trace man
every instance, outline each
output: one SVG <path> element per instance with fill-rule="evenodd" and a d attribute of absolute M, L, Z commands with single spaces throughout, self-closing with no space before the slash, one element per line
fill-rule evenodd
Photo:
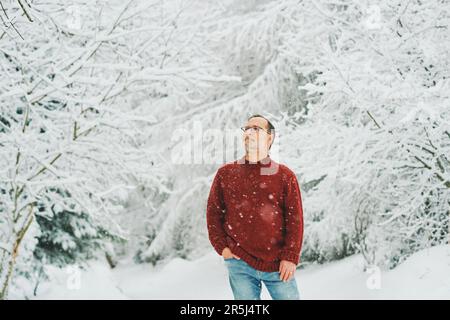
<path fill-rule="evenodd" d="M 207 203 L 207 223 L 209 238 L 216 252 L 223 257 L 228 270 L 230 287 L 236 300 L 248 300 L 259 299 L 263 281 L 273 299 L 299 299 L 299 294 L 294 274 L 299 260 L 303 236 L 303 216 L 301 194 L 295 174 L 287 167 L 274 161 L 268 154 L 275 137 L 275 129 L 271 122 L 261 115 L 252 115 L 243 129 L 243 141 L 245 145 L 245 156 L 219 168 L 213 181 Z"/>

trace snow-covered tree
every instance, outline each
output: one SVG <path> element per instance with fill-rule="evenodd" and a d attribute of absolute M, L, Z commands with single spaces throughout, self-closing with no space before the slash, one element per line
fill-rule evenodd
<path fill-rule="evenodd" d="M 128 40 L 129 33 L 138 33 L 150 27 L 141 23 L 130 24 L 128 20 L 150 4 L 142 2 L 99 2 L 95 3 L 73 2 L 73 8 L 81 17 L 78 24 L 67 23 L 72 13 L 65 10 L 68 4 L 63 2 L 48 3 L 35 1 L 27 9 L 34 21 L 20 23 L 23 18 L 16 2 L 3 3 L 10 19 L 14 16 L 20 35 L 6 31 L 1 41 L 0 141 L 1 145 L 0 228 L 0 298 L 6 297 L 18 256 L 23 261 L 32 256 L 34 239 L 39 233 L 35 215 L 53 217 L 50 208 L 56 208 L 57 212 L 85 212 L 94 223 L 119 236 L 127 235 L 116 221 L 130 188 L 142 183 L 157 185 L 163 180 L 158 172 L 160 165 L 152 151 L 141 147 L 155 118 L 149 112 L 133 105 L 130 95 L 134 92 L 129 74 L 133 67 L 125 65 L 137 49 Z M 54 188 L 59 188 L 71 196 L 55 193 Z M 46 209 L 39 211 L 38 206 Z"/>
<path fill-rule="evenodd" d="M 305 254 L 315 259 L 330 260 L 356 250 L 363 253 L 368 263 L 392 267 L 417 250 L 448 241 L 450 211 L 449 141 L 448 74 L 450 40 L 448 34 L 449 4 L 438 1 L 421 2 L 417 1 L 362 2 L 344 1 L 338 3 L 326 1 L 303 1 L 294 15 L 298 25 L 298 32 L 292 36 L 286 48 L 286 53 L 301 60 L 295 69 L 304 79 L 299 88 L 307 104 L 292 120 L 294 127 L 290 132 L 286 143 L 296 147 L 289 149 L 289 158 L 301 174 L 304 184 L 312 187 L 305 198 L 307 217 Z"/>

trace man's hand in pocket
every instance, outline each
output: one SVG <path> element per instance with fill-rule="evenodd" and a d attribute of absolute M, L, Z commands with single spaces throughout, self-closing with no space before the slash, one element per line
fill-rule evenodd
<path fill-rule="evenodd" d="M 229 259 L 234 258 L 239 259 L 241 258 L 234 254 L 233 254 L 231 250 L 229 250 L 231 249 L 227 247 L 223 249 L 222 253 L 222 257 L 225 259 Z"/>

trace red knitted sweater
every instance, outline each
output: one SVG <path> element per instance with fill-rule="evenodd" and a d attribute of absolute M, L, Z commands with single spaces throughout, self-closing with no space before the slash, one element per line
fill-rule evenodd
<path fill-rule="evenodd" d="M 220 167 L 215 176 L 212 184 L 207 204 L 207 224 L 209 239 L 216 252 L 220 255 L 225 247 L 229 247 L 231 251 L 257 270 L 269 272 L 279 271 L 280 260 L 287 260 L 298 264 L 301 250 L 303 235 L 303 215 L 301 194 L 295 174 L 286 166 L 276 162 L 268 156 L 257 162 L 250 162 L 243 157 Z"/>

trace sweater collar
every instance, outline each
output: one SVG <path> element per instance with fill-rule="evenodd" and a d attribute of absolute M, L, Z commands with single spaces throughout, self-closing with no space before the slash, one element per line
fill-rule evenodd
<path fill-rule="evenodd" d="M 239 159 L 238 163 L 246 165 L 254 165 L 258 167 L 269 167 L 271 164 L 272 160 L 270 157 L 270 155 L 267 155 L 266 157 L 255 162 L 250 161 L 245 158 L 245 155 Z"/>

